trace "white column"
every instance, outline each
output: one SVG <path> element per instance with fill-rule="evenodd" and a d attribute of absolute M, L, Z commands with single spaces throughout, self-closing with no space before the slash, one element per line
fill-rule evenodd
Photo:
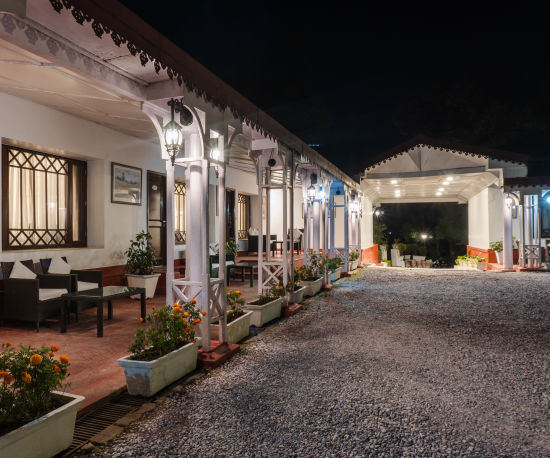
<path fill-rule="evenodd" d="M 504 218 L 503 235 L 503 269 L 513 269 L 513 252 L 512 229 L 512 204 L 507 203 L 507 198 L 503 199 L 504 204 L 503 213 Z"/>
<path fill-rule="evenodd" d="M 320 249 L 320 202 L 317 198 L 312 204 L 313 208 L 313 220 L 312 224 L 313 228 L 313 235 L 312 246 L 313 250 L 319 253 Z"/>
<path fill-rule="evenodd" d="M 209 254 L 210 256 L 209 245 L 209 164 L 208 160 L 203 160 L 201 164 L 202 166 L 202 197 L 201 201 L 202 205 L 201 220 L 204 235 L 202 238 L 202 267 L 201 280 L 202 284 L 200 305 L 202 311 L 207 311 L 200 324 L 203 351 L 210 352 L 211 340 L 210 324 L 211 318 L 210 295 Z"/>
<path fill-rule="evenodd" d="M 257 172 L 258 194 L 258 294 L 262 295 L 263 293 L 263 220 L 262 214 L 263 210 L 263 160 L 261 154 L 257 159 Z"/>
<path fill-rule="evenodd" d="M 330 215 L 329 213 L 330 223 L 330 255 L 331 257 L 335 257 L 335 233 L 334 229 L 335 215 L 334 200 L 334 196 L 331 194 L 329 194 L 329 209 Z"/>
<path fill-rule="evenodd" d="M 287 222 L 288 202 L 287 182 L 288 178 L 287 173 L 286 159 L 284 156 L 280 156 L 284 159 L 283 162 L 283 183 L 282 188 L 283 210 L 283 238 L 282 236 L 283 242 L 282 254 L 283 260 L 283 285 L 285 286 L 285 290 L 288 282 L 288 251 L 287 247 L 288 239 L 288 226 Z"/>
<path fill-rule="evenodd" d="M 225 312 L 226 306 L 225 280 L 226 250 L 226 234 L 225 189 L 225 166 L 220 165 L 218 168 L 218 201 L 219 229 L 218 237 L 219 241 L 219 260 L 218 277 L 222 282 L 218 285 L 219 291 L 219 296 L 220 304 L 224 312 L 220 317 L 219 324 L 219 341 L 223 343 L 227 342 L 227 316 Z M 219 137 L 219 147 L 222 152 L 224 147 L 223 137 Z"/>
<path fill-rule="evenodd" d="M 175 166 L 171 164 L 171 160 L 166 160 L 166 228 L 166 304 L 173 304 L 174 300 L 173 286 L 172 284 L 174 277 L 174 254 L 175 246 L 174 233 L 174 206 Z"/>
<path fill-rule="evenodd" d="M 349 272 L 349 213 L 349 198 L 347 190 L 344 190 L 344 205 L 343 209 L 344 211 L 344 247 L 345 255 L 344 264 L 346 272 Z"/>

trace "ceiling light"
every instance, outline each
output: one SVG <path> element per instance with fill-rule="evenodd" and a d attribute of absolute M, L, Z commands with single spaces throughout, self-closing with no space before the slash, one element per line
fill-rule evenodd
<path fill-rule="evenodd" d="M 389 182 L 394 185 L 398 183 L 399 182 L 395 179 L 393 179 Z"/>
<path fill-rule="evenodd" d="M 442 193 L 438 191 L 437 193 L 436 191 L 436 196 L 441 196 L 442 194 Z"/>
<path fill-rule="evenodd" d="M 444 190 L 445 189 L 441 187 L 439 188 L 438 189 L 439 192 L 443 192 Z"/>
<path fill-rule="evenodd" d="M 446 176 L 446 181 L 453 181 L 454 177 L 450 176 L 448 176 L 447 178 Z"/>
<path fill-rule="evenodd" d="M 445 186 L 446 186 L 450 183 L 448 181 L 444 181 L 442 184 Z"/>

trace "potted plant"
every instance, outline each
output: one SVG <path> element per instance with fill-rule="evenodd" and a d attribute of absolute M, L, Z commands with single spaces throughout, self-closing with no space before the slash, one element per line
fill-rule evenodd
<path fill-rule="evenodd" d="M 259 327 L 275 319 L 280 318 L 283 300 L 286 295 L 286 291 L 282 285 L 277 284 L 272 286 L 267 295 L 262 295 L 253 301 L 246 304 L 245 306 L 245 310 L 253 312 L 251 317 L 250 324 Z"/>
<path fill-rule="evenodd" d="M 382 263 L 383 267 L 391 267 L 391 261 L 387 259 L 383 259 Z"/>
<path fill-rule="evenodd" d="M 151 241 L 152 237 L 150 233 L 142 231 L 136 235 L 135 240 L 130 240 L 130 246 L 126 253 L 127 259 L 126 267 L 128 286 L 133 287 L 146 288 L 146 298 L 153 298 L 154 296 L 158 280 L 160 274 L 154 272 L 155 257 Z M 132 298 L 139 298 L 139 295 L 137 295 Z"/>
<path fill-rule="evenodd" d="M 226 294 L 226 303 L 232 308 L 227 314 L 227 343 L 238 343 L 249 335 L 249 331 L 251 319 L 253 313 L 250 311 L 246 312 L 243 308 L 245 301 L 240 291 L 229 290 Z"/>
<path fill-rule="evenodd" d="M 116 361 L 123 368 L 125 375 L 129 395 L 151 396 L 196 368 L 198 344 L 195 338 L 194 326 L 201 322 L 201 314 L 196 307 L 196 300 L 192 300 L 181 304 L 168 305 L 152 311 L 144 320 L 140 318 L 141 322 L 146 321 L 148 328 L 138 327 L 135 334 L 135 342 L 129 347 L 130 355 Z"/>
<path fill-rule="evenodd" d="M 302 272 L 300 268 L 294 268 L 294 287 L 292 287 L 292 282 L 288 282 L 287 287 L 287 292 L 292 294 L 292 301 L 297 304 L 301 303 L 304 298 L 304 294 L 307 288 L 301 284 L 302 279 Z"/>
<path fill-rule="evenodd" d="M 354 250 L 349 252 L 348 256 L 349 270 L 351 271 L 356 270 L 359 262 L 358 260 L 359 258 L 359 254 L 358 250 Z"/>
<path fill-rule="evenodd" d="M 341 274 L 343 270 L 342 266 L 342 262 L 340 258 L 338 257 L 334 257 L 328 259 L 326 267 L 330 275 L 330 279 L 332 283 L 333 282 L 341 278 Z"/>
<path fill-rule="evenodd" d="M 302 279 L 301 284 L 306 287 L 304 294 L 304 296 L 313 296 L 321 290 L 323 282 L 323 267 L 320 259 L 314 250 L 308 250 L 307 257 L 309 260 L 309 265 L 300 267 Z"/>
<path fill-rule="evenodd" d="M 503 242 L 501 241 L 498 241 L 494 242 L 490 242 L 489 244 L 489 248 L 495 252 L 498 264 L 502 264 L 502 260 Z"/>
<path fill-rule="evenodd" d="M 57 360 L 55 354 L 59 349 L 55 344 L 50 347 L 35 348 L 22 346 L 17 352 L 8 341 L 1 345 L 0 362 L 0 455 L 8 457 L 16 456 L 35 457 L 54 456 L 71 446 L 78 409 L 85 397 L 59 392 L 67 387 L 64 384 L 69 366 L 69 357 L 61 354 Z"/>
<path fill-rule="evenodd" d="M 487 262 L 487 258 L 482 258 L 477 255 L 475 256 L 471 256 L 471 252 L 469 250 L 468 255 L 462 255 L 457 257 L 455 261 L 455 268 L 461 270 L 485 270 L 485 263 Z"/>

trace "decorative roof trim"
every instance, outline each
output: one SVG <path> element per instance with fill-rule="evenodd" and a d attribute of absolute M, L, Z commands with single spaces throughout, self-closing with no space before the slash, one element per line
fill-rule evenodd
<path fill-rule="evenodd" d="M 359 189 L 359 184 L 329 161 L 290 132 L 223 81 L 178 47 L 169 41 L 144 21 L 140 20 L 147 36 L 140 36 L 132 31 L 127 24 L 121 23 L 123 28 L 127 29 L 128 34 L 114 30 L 117 20 L 115 16 L 96 0 L 49 0 L 52 7 L 59 13 L 64 9 L 70 12 L 77 23 L 81 25 L 90 24 L 96 36 L 101 39 L 105 35 L 109 35 L 116 46 L 125 45 L 130 53 L 139 59 L 142 66 L 151 61 L 157 74 L 165 70 L 170 79 L 175 79 L 180 87 L 185 86 L 189 92 L 193 92 L 199 97 L 222 111 L 229 109 L 234 117 L 257 131 L 264 136 L 280 143 L 299 154 L 305 154 L 328 172 L 352 188 Z M 129 11 L 117 2 L 111 1 L 108 5 Z M 205 88 L 210 82 L 210 89 Z"/>
<path fill-rule="evenodd" d="M 370 170 L 381 164 L 411 151 L 418 146 L 443 151 L 455 153 L 466 156 L 495 159 L 513 163 L 523 164 L 527 164 L 529 157 L 526 155 L 484 147 L 479 147 L 441 140 L 434 139 L 423 135 L 417 135 L 410 140 L 394 147 L 379 155 L 368 163 L 364 170 Z"/>

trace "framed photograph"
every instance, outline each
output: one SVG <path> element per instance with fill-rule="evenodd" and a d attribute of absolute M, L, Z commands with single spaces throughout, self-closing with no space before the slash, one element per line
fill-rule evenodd
<path fill-rule="evenodd" d="M 142 169 L 117 163 L 111 162 L 111 202 L 116 203 L 132 205 L 142 205 Z"/>

